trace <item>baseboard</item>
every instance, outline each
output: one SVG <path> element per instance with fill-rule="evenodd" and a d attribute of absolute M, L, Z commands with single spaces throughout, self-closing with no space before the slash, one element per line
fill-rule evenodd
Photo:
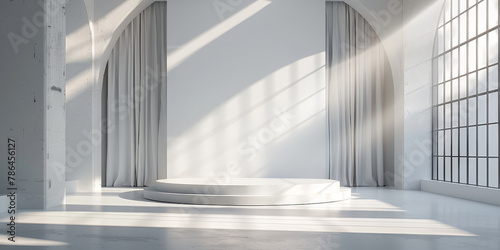
<path fill-rule="evenodd" d="M 427 192 L 450 196 L 489 204 L 500 206 L 500 189 L 480 187 L 468 185 L 446 182 L 439 181 L 421 180 L 421 190 Z"/>

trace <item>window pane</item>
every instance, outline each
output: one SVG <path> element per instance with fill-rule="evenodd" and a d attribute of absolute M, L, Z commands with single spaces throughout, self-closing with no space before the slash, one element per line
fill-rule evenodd
<path fill-rule="evenodd" d="M 445 129 L 447 128 L 451 128 L 451 125 L 452 121 L 451 123 L 452 118 L 451 111 L 451 104 L 446 104 L 445 107 Z"/>
<path fill-rule="evenodd" d="M 488 151 L 489 151 L 488 156 L 493 157 L 498 157 L 498 125 L 496 124 L 492 125 L 489 125 L 488 144 L 489 144 Z"/>
<path fill-rule="evenodd" d="M 452 47 L 456 47 L 458 45 L 459 39 L 459 26 L 458 28 L 459 23 L 459 19 L 457 18 L 453 20 L 451 26 L 452 24 L 452 35 L 451 33 L 452 41 Z"/>
<path fill-rule="evenodd" d="M 451 181 L 451 157 L 446 157 L 445 160 L 445 181 Z"/>
<path fill-rule="evenodd" d="M 467 96 L 467 76 L 464 76 L 460 78 L 460 98 L 463 98 Z"/>
<path fill-rule="evenodd" d="M 460 136 L 459 134 L 460 142 L 460 155 L 462 156 L 466 156 L 467 154 L 467 138 L 468 140 L 467 128 L 461 128 L 460 131 Z"/>
<path fill-rule="evenodd" d="M 458 156 L 459 154 L 459 136 L 458 129 L 453 129 L 452 132 L 452 156 Z"/>
<path fill-rule="evenodd" d="M 460 75 L 465 75 L 467 72 L 467 47 L 466 45 L 462 45 L 460 48 Z"/>
<path fill-rule="evenodd" d="M 433 168 L 432 179 L 435 180 L 437 179 L 437 167 L 438 169 L 437 163 L 438 165 L 437 161 L 437 157 L 433 157 Z"/>
<path fill-rule="evenodd" d="M 478 49 L 477 53 L 478 61 L 478 69 L 486 67 L 488 58 L 487 53 L 487 43 L 486 41 L 487 37 L 485 34 L 478 39 Z"/>
<path fill-rule="evenodd" d="M 491 32 L 488 34 L 489 40 L 488 49 L 489 47 L 488 57 L 489 55 L 488 59 L 489 65 L 494 64 L 498 62 L 498 46 L 499 48 L 498 39 L 498 31 L 496 28 L 495 30 Z"/>
<path fill-rule="evenodd" d="M 498 159 L 494 158 L 493 159 L 489 159 L 489 186 L 498 188 L 499 186 L 498 172 L 499 168 L 498 163 Z"/>
<path fill-rule="evenodd" d="M 479 94 L 483 93 L 487 91 L 487 70 L 485 69 L 478 71 L 478 83 L 477 88 L 478 94 Z"/>
<path fill-rule="evenodd" d="M 459 13 L 459 2 L 457 1 L 450 1 L 451 3 L 452 16 L 451 16 L 452 18 L 456 17 Z"/>
<path fill-rule="evenodd" d="M 478 156 L 487 156 L 487 126 L 482 126 L 478 127 L 478 141 L 477 139 L 478 147 Z"/>
<path fill-rule="evenodd" d="M 498 25 L 498 0 L 488 0 L 488 5 L 489 3 L 488 10 L 489 11 L 488 15 L 489 21 L 488 19 L 489 28 L 492 28 Z"/>
<path fill-rule="evenodd" d="M 440 56 L 438 59 L 438 83 L 440 83 L 444 82 L 444 56 Z"/>
<path fill-rule="evenodd" d="M 469 95 L 475 95 L 476 93 L 476 73 L 471 73 L 469 76 L 469 80 L 468 84 L 469 90 Z"/>
<path fill-rule="evenodd" d="M 451 16 L 451 1 L 445 1 L 444 14 L 445 21 L 446 20 L 450 20 Z"/>
<path fill-rule="evenodd" d="M 437 104 L 438 98 L 437 99 L 438 93 L 438 88 L 437 86 L 433 86 L 432 96 L 433 96 L 432 100 L 433 104 Z"/>
<path fill-rule="evenodd" d="M 467 182 L 468 177 L 467 166 L 467 158 L 463 157 L 461 157 L 460 160 L 460 183 L 466 184 Z"/>
<path fill-rule="evenodd" d="M 476 109 L 477 107 L 476 98 L 471 98 L 467 101 L 469 101 L 468 110 L 468 115 L 469 125 L 473 125 L 476 124 Z"/>
<path fill-rule="evenodd" d="M 444 68 L 445 66 L 444 75 L 444 80 L 446 81 L 450 80 L 451 74 L 451 70 L 452 66 L 451 63 L 451 52 L 449 52 L 445 54 L 445 59 Z"/>
<path fill-rule="evenodd" d="M 459 80 L 458 79 L 454 79 L 452 82 L 452 100 L 457 100 L 459 97 L 459 88 L 460 88 L 459 84 Z"/>
<path fill-rule="evenodd" d="M 460 15 L 459 19 L 460 23 L 460 29 L 459 27 L 460 33 L 460 43 L 464 43 L 467 39 L 467 13 L 463 13 L 465 14 Z"/>
<path fill-rule="evenodd" d="M 469 33 L 468 38 L 470 39 L 476 36 L 476 7 L 474 7 L 468 10 L 469 15 L 468 19 L 469 19 L 468 23 Z"/>
<path fill-rule="evenodd" d="M 440 106 L 438 106 L 438 129 L 443 129 L 444 127 L 444 106 L 442 105 Z"/>
<path fill-rule="evenodd" d="M 481 159 L 478 159 L 478 185 L 485 186 L 487 186 L 487 160 L 483 158 L 479 158 Z"/>
<path fill-rule="evenodd" d="M 498 94 L 496 91 L 495 93 L 489 94 L 488 101 L 489 108 L 488 112 L 489 120 L 490 123 L 497 122 L 498 122 Z"/>
<path fill-rule="evenodd" d="M 476 156 L 476 127 L 470 127 L 469 130 L 469 156 Z"/>
<path fill-rule="evenodd" d="M 458 157 L 453 157 L 452 160 L 452 179 L 451 181 L 456 183 L 459 182 L 459 172 Z"/>
<path fill-rule="evenodd" d="M 451 145 L 452 143 L 451 130 L 445 130 L 445 156 L 451 156 Z"/>
<path fill-rule="evenodd" d="M 469 158 L 469 184 L 476 184 L 476 158 Z"/>
<path fill-rule="evenodd" d="M 485 32 L 487 29 L 487 22 L 486 24 L 487 18 L 487 7 L 486 9 L 487 4 L 486 1 L 482 1 L 482 2 L 478 4 L 478 34 Z"/>
<path fill-rule="evenodd" d="M 459 49 L 457 48 L 452 51 L 452 78 L 454 78 L 458 77 L 459 73 Z"/>
<path fill-rule="evenodd" d="M 444 51 L 444 27 L 442 27 L 438 29 L 438 37 L 437 42 L 438 54 L 442 54 Z"/>
<path fill-rule="evenodd" d="M 448 51 L 451 47 L 451 38 L 452 40 L 451 31 L 451 22 L 449 22 L 444 26 L 445 30 L 445 51 Z M 448 18 L 447 20 L 449 20 Z"/>
<path fill-rule="evenodd" d="M 451 83 L 449 80 L 447 83 L 446 81 L 444 85 L 445 91 L 445 95 L 444 100 L 445 102 L 449 102 L 451 99 Z"/>
<path fill-rule="evenodd" d="M 437 70 L 438 66 L 438 62 L 437 58 L 434 58 L 433 61 L 433 68 L 432 81 L 433 85 L 436 85 L 438 82 L 438 75 Z M 434 52 L 435 54 L 437 53 L 435 52 Z"/>
<path fill-rule="evenodd" d="M 453 102 L 452 105 L 452 127 L 455 128 L 459 126 L 459 119 L 460 121 L 459 112 L 459 103 L 457 102 Z"/>
<path fill-rule="evenodd" d="M 490 90 L 494 90 L 498 89 L 498 65 L 496 65 L 494 66 L 489 68 L 489 88 Z"/>
<path fill-rule="evenodd" d="M 473 71 L 476 70 L 476 40 L 474 40 L 470 42 L 469 43 L 468 51 L 469 53 L 468 61 L 469 65 L 468 64 L 469 71 Z M 446 65 L 445 66 L 446 68 Z"/>
<path fill-rule="evenodd" d="M 444 154 L 444 131 L 438 131 L 438 139 L 439 137 L 438 144 L 438 156 L 443 156 Z"/>
<path fill-rule="evenodd" d="M 438 140 L 438 135 L 437 131 L 434 131 L 433 134 L 433 155 L 436 156 L 438 155 L 438 150 L 437 152 L 438 145 L 438 143 L 437 145 L 439 138 Z"/>
<path fill-rule="evenodd" d="M 440 84 L 439 86 L 438 84 L 437 90 L 438 104 L 440 104 L 444 102 L 444 84 Z"/>
<path fill-rule="evenodd" d="M 467 102 L 466 100 L 462 100 L 461 102 L 460 100 L 460 126 L 467 126 L 467 115 L 468 113 Z"/>
<path fill-rule="evenodd" d="M 487 95 L 480 95 L 482 96 L 478 96 L 478 110 L 477 108 L 478 116 L 478 124 L 485 124 L 487 121 Z"/>
<path fill-rule="evenodd" d="M 444 157 L 438 157 L 438 180 L 443 180 L 444 178 Z"/>
<path fill-rule="evenodd" d="M 437 107 L 433 107 L 432 123 L 433 125 L 432 129 L 435 130 L 437 130 L 437 121 L 438 119 L 437 114 L 438 116 L 437 111 Z"/>

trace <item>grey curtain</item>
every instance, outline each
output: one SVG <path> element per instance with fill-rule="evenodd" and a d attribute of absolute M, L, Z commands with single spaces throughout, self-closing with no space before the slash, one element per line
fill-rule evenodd
<path fill-rule="evenodd" d="M 167 56 L 166 35 L 166 2 L 156 2 L 146 9 L 128 25 L 118 40 L 112 52 L 108 62 L 107 83 L 107 150 L 105 186 L 142 186 L 151 184 L 158 179 L 158 165 L 162 163 L 165 150 L 165 127 L 166 97 L 166 60 Z"/>
<path fill-rule="evenodd" d="M 383 111 L 384 85 L 386 84 L 385 69 L 387 61 L 384 50 L 375 32 L 365 19 L 351 7 L 342 2 L 327 2 L 327 49 L 328 112 L 330 151 L 330 178 L 338 180 L 345 186 L 384 186 L 384 130 Z"/>

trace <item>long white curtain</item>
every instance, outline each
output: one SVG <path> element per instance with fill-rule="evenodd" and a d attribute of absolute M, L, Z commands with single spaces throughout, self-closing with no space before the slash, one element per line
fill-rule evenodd
<path fill-rule="evenodd" d="M 375 32 L 365 19 L 351 7 L 341 2 L 327 2 L 327 74 L 328 80 L 330 159 L 330 178 L 338 180 L 345 186 L 383 186 L 384 182 L 383 101 L 384 93 L 386 58 L 385 53 Z"/>
<path fill-rule="evenodd" d="M 166 2 L 156 2 L 145 10 L 131 22 L 119 38 L 112 52 L 108 63 L 107 86 L 107 113 L 108 117 L 105 186 L 140 186 L 149 185 L 158 179 L 158 161 L 163 156 L 164 146 L 165 125 L 160 123 L 164 122 L 166 99 L 166 60 L 167 56 L 166 39 Z"/>

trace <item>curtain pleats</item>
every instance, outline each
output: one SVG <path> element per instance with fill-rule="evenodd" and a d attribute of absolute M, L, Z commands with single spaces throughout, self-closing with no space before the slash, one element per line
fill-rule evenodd
<path fill-rule="evenodd" d="M 330 154 L 330 178 L 338 180 L 345 186 L 384 186 L 384 161 L 383 106 L 386 58 L 385 53 L 375 32 L 364 18 L 348 5 L 342 2 L 327 2 L 327 65 L 329 124 Z"/>
<path fill-rule="evenodd" d="M 143 186 L 152 184 L 158 177 L 158 163 L 164 161 L 158 157 L 165 151 L 165 144 L 161 142 L 165 136 L 166 96 L 166 59 L 167 55 L 166 40 L 166 2 L 156 2 L 146 9 L 128 25 L 118 40 L 111 54 L 108 64 L 108 93 L 107 102 L 108 112 L 106 176 L 105 186 Z"/>

